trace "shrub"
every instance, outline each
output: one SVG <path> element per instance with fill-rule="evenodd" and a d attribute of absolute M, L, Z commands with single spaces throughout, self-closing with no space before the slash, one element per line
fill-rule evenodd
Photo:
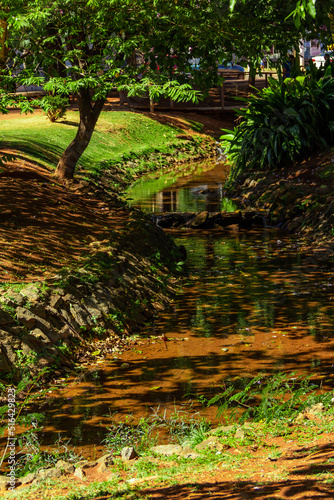
<path fill-rule="evenodd" d="M 41 108 L 51 122 L 54 122 L 59 119 L 65 116 L 67 110 L 69 106 L 69 102 L 67 97 L 63 97 L 59 95 L 50 95 L 44 97 L 37 102 Z"/>
<path fill-rule="evenodd" d="M 317 80 L 307 76 L 282 81 L 270 80 L 270 87 L 248 98 L 249 105 L 247 109 L 242 109 L 239 113 L 243 119 L 238 127 L 221 137 L 226 147 L 226 154 L 233 164 L 230 179 L 234 177 L 243 171 L 261 168 L 268 168 L 275 169 L 287 162 L 306 156 L 315 151 L 333 144 L 334 140 L 334 79 L 328 78 Z"/>

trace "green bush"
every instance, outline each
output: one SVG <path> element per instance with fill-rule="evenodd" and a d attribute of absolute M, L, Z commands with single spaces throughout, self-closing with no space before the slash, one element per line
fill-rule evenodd
<path fill-rule="evenodd" d="M 38 101 L 38 104 L 51 122 L 54 122 L 63 117 L 64 117 L 69 106 L 69 101 L 67 97 L 63 97 L 59 95 L 50 95 L 44 97 Z"/>
<path fill-rule="evenodd" d="M 269 88 L 263 90 L 247 99 L 249 103 L 248 108 L 242 109 L 239 113 L 243 119 L 238 127 L 221 137 L 227 155 L 233 164 L 230 178 L 234 178 L 243 171 L 264 168 L 275 169 L 290 161 L 294 161 L 313 152 L 333 144 L 334 140 L 334 79 L 328 78 L 317 80 L 309 76 L 305 76 L 294 79 L 287 79 L 283 82 L 271 79 Z"/>

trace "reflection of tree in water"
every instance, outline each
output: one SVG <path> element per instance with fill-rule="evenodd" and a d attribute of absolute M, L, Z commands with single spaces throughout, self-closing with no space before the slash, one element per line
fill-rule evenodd
<path fill-rule="evenodd" d="M 206 318 L 205 310 L 207 305 L 204 303 L 205 299 L 199 298 L 196 303 L 196 312 L 191 318 L 190 322 L 191 328 L 195 334 L 195 335 L 203 337 L 210 337 L 213 335 L 213 331 L 212 327 L 210 323 Z"/>
<path fill-rule="evenodd" d="M 321 313 L 320 307 L 316 308 L 317 307 L 313 307 L 313 308 L 308 310 L 306 314 L 307 319 L 306 319 L 309 330 L 311 334 L 319 338 L 324 336 L 324 333 L 326 333 L 326 328 L 324 324 L 323 326 L 323 316 Z"/>
<path fill-rule="evenodd" d="M 173 190 L 165 190 L 167 191 L 162 191 L 162 212 L 172 212 L 177 211 L 177 191 Z"/>
<path fill-rule="evenodd" d="M 173 369 L 194 369 L 194 361 L 189 357 L 184 356 L 180 356 L 178 357 L 173 359 Z"/>
<path fill-rule="evenodd" d="M 273 304 L 268 300 L 263 300 L 261 301 L 256 301 L 254 304 L 254 315 L 258 326 L 264 326 L 268 328 L 274 326 L 275 309 Z"/>
<path fill-rule="evenodd" d="M 202 337 L 221 336 L 225 337 L 236 333 L 244 335 L 254 334 L 255 330 L 269 332 L 273 328 L 281 329 L 290 324 L 299 324 L 298 329 L 302 328 L 305 336 L 305 327 L 319 341 L 333 338 L 334 310 L 330 305 L 330 288 L 326 288 L 318 272 L 312 276 L 299 264 L 300 259 L 294 248 L 289 252 L 276 245 L 276 239 L 250 240 L 241 232 L 236 239 L 225 234 L 216 237 L 211 231 L 211 235 L 203 234 L 188 246 L 189 260 L 194 259 L 189 266 L 193 265 L 193 271 L 198 280 L 187 301 L 190 313 L 191 327 L 196 335 Z M 181 243 L 187 245 L 184 239 Z"/>
<path fill-rule="evenodd" d="M 206 239 L 205 244 L 205 270 L 210 271 L 212 271 L 212 268 L 216 266 L 215 257 L 215 247 L 214 240 L 208 236 Z"/>

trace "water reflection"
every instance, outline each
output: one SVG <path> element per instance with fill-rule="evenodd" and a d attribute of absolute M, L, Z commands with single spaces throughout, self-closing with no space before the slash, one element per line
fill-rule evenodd
<path fill-rule="evenodd" d="M 212 162 L 184 167 L 180 172 L 163 174 L 151 179 L 141 179 L 128 189 L 126 194 L 131 204 L 148 213 L 181 212 L 193 211 L 196 212 L 204 211 L 215 212 L 220 211 L 233 212 L 237 208 L 235 204 L 225 196 L 223 188 L 227 173 L 227 166 L 224 164 L 218 164 L 213 169 Z"/>
<path fill-rule="evenodd" d="M 328 307 L 331 282 L 333 278 L 331 273 L 326 274 L 327 287 L 319 279 L 319 273 L 301 265 L 297 242 L 273 231 L 264 231 L 256 239 L 248 233 L 240 234 L 236 239 L 220 235 L 188 236 L 178 239 L 178 243 L 186 247 L 188 254 L 188 266 L 194 280 L 201 278 L 194 292 L 193 282 L 189 282 L 192 298 L 195 291 L 197 297 L 189 323 L 197 329 L 197 333 L 206 336 L 217 335 L 231 325 L 234 333 L 249 335 L 254 327 L 269 331 L 276 323 L 285 324 L 297 321 L 308 327 L 308 331 L 319 338 L 332 337 L 333 317 L 333 309 Z M 285 238 L 285 246 L 277 245 L 278 235 L 280 243 Z"/>

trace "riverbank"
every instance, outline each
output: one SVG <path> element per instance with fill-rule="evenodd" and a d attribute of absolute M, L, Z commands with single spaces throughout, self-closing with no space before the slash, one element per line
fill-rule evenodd
<path fill-rule="evenodd" d="M 334 219 L 334 184 L 333 149 L 314 155 L 307 159 L 284 167 L 278 170 L 266 171 L 268 170 L 251 171 L 238 176 L 227 191 L 227 196 L 234 198 L 241 207 L 252 207 L 268 210 L 267 224 L 280 228 L 298 236 L 299 240 L 303 244 L 304 252 L 309 264 L 314 266 L 333 265 L 334 239 L 333 223 Z"/>
<path fill-rule="evenodd" d="M 55 461 L 19 479 L 15 491 L 4 493 L 5 480 L 0 478 L 0 490 L 5 500 L 39 500 L 50 497 L 54 500 L 105 500 L 116 498 L 127 500 L 192 498 L 199 499 L 210 497 L 221 499 L 235 498 L 239 500 L 246 498 L 261 500 L 272 498 L 292 499 L 296 500 L 312 498 L 329 499 L 333 497 L 333 455 L 334 431 L 333 408 L 326 410 L 320 403 L 308 407 L 294 419 L 289 418 L 243 425 L 223 425 L 212 430 L 203 422 L 199 423 L 180 421 L 179 425 L 174 421 L 157 421 L 156 425 L 161 429 L 169 426 L 173 436 L 169 445 L 157 445 L 150 433 L 152 422 L 142 422 L 142 434 L 134 427 L 131 432 L 125 425 L 109 436 L 125 446 L 117 452 L 108 452 L 91 460 L 81 460 L 68 445 L 63 446 L 65 453 Z M 131 446 L 131 439 L 136 437 L 137 430 L 137 445 Z"/>

